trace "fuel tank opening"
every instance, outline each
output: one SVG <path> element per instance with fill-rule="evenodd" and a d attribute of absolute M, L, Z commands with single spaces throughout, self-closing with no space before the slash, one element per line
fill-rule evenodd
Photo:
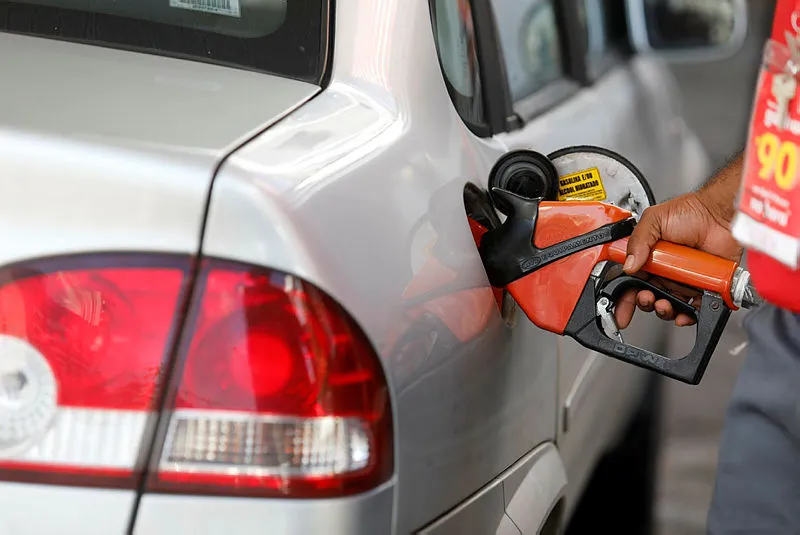
<path fill-rule="evenodd" d="M 499 212 L 508 215 L 510 208 L 505 201 L 491 194 L 494 188 L 498 188 L 506 190 L 529 199 L 540 198 L 544 200 L 556 200 L 558 189 L 558 172 L 549 158 L 541 153 L 529 150 L 513 150 L 500 157 L 491 170 L 488 181 L 488 186 L 492 201 Z"/>

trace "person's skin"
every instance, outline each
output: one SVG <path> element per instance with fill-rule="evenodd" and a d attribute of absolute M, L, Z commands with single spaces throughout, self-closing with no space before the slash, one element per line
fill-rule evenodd
<path fill-rule="evenodd" d="M 743 155 L 740 154 L 705 185 L 697 191 L 685 194 L 660 204 L 650 207 L 644 211 L 629 240 L 624 271 L 630 274 L 636 274 L 648 259 L 652 247 L 660 240 L 668 241 L 699 249 L 715 255 L 735 260 L 741 259 L 743 250 L 731 235 L 730 225 L 735 214 L 735 202 L 742 176 Z M 685 314 L 675 314 L 669 302 L 665 300 L 656 301 L 653 292 L 631 290 L 620 298 L 616 305 L 615 313 L 618 326 L 622 330 L 629 325 L 637 307 L 646 312 L 655 311 L 661 319 L 673 321 L 679 326 L 693 325 L 694 320 Z M 683 287 L 654 279 L 649 280 L 658 286 L 667 289 L 676 296 L 686 301 L 698 295 Z M 698 308 L 699 303 L 691 302 Z"/>

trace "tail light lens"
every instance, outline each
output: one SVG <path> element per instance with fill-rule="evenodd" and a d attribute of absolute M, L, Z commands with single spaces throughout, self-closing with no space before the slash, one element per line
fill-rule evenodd
<path fill-rule="evenodd" d="M 160 457 L 152 470 L 148 487 L 150 491 L 304 497 L 339 496 L 368 489 L 388 479 L 392 469 L 392 440 L 388 393 L 380 364 L 365 336 L 346 312 L 326 294 L 294 276 L 226 263 L 210 263 L 204 271 L 188 323 L 170 400 L 168 421 L 162 427 Z"/>
<path fill-rule="evenodd" d="M 93 257 L 46 262 L 8 269 L 0 272 L 0 479 L 58 483 L 135 486 L 148 416 L 153 412 L 161 370 L 165 360 L 188 263 L 163 257 Z"/>
<path fill-rule="evenodd" d="M 309 284 L 289 275 L 235 264 L 210 262 L 200 271 L 175 364 L 171 367 L 168 357 L 180 321 L 190 266 L 188 259 L 131 255 L 60 259 L 0 270 L 0 480 L 138 488 L 153 441 L 153 416 L 163 409 L 147 483 L 147 491 L 302 497 L 340 496 L 369 489 L 388 479 L 393 469 L 391 418 L 387 388 L 378 359 L 360 328 L 334 300 Z"/>

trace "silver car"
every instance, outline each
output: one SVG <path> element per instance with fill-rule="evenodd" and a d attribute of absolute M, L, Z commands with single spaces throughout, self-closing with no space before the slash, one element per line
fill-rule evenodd
<path fill-rule="evenodd" d="M 504 293 L 489 286 L 468 222 L 498 217 L 486 200 L 487 174 L 498 157 L 516 147 L 546 153 L 570 145 L 593 143 L 622 153 L 642 169 L 660 199 L 679 193 L 710 174 L 703 150 L 681 116 L 680 101 L 663 58 L 698 61 L 728 55 L 740 45 L 746 25 L 741 1 L 716 11 L 691 2 L 499 0 L 0 0 L 0 448 L 0 535 L 358 534 L 556 534 L 589 523 L 592 532 L 639 533 L 650 523 L 659 392 L 656 378 L 532 326 Z M 625 333 L 628 341 L 663 350 L 666 330 L 641 318 Z M 693 21 L 689 33 L 672 31 L 679 20 Z"/>

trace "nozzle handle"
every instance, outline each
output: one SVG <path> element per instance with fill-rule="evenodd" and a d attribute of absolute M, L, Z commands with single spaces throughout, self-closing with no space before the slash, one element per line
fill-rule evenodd
<path fill-rule="evenodd" d="M 595 279 L 589 278 L 564 333 L 585 347 L 605 355 L 689 384 L 695 385 L 700 382 L 718 344 L 731 313 L 731 309 L 724 304 L 720 296 L 707 292 L 703 297 L 700 310 L 696 315 L 697 323 L 695 343 L 691 351 L 682 358 L 671 358 L 612 339 L 603 332 L 596 313 L 596 301 Z M 616 301 L 620 294 L 630 287 L 648 288 L 646 281 L 630 276 L 622 276 L 614 280 L 616 284 L 604 292 L 610 295 L 612 302 Z"/>
<path fill-rule="evenodd" d="M 660 240 L 652 249 L 649 257 L 641 270 L 655 276 L 660 277 L 685 286 L 718 294 L 732 311 L 740 307 L 733 301 L 732 286 L 739 266 L 737 262 L 717 256 L 689 247 L 666 241 Z M 624 263 L 627 253 L 628 238 L 623 238 L 609 245 L 609 259 L 614 262 Z"/>

